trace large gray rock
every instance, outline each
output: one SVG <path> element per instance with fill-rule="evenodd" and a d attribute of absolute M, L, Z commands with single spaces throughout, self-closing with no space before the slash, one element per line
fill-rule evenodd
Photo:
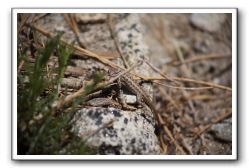
<path fill-rule="evenodd" d="M 159 143 L 157 137 L 154 133 L 155 131 L 153 118 L 148 116 L 144 115 L 142 109 L 138 110 L 134 113 L 129 111 L 125 111 L 118 109 L 112 108 L 94 107 L 89 108 L 84 108 L 78 111 L 74 117 L 73 122 L 73 127 L 72 131 L 84 140 L 86 144 L 97 149 L 98 154 L 119 154 L 123 155 L 134 154 L 159 154 L 160 152 Z"/>
<path fill-rule="evenodd" d="M 190 20 L 192 24 L 200 29 L 204 30 L 205 31 L 211 32 L 215 32 L 219 30 L 226 19 L 226 15 L 225 14 L 211 13 L 194 13 L 193 15 L 192 13 Z"/>
<path fill-rule="evenodd" d="M 160 154 L 160 147 L 158 139 L 155 133 L 155 122 L 153 116 L 153 114 L 149 108 L 144 108 L 131 111 L 122 110 L 114 108 L 94 107 L 84 108 L 77 112 L 76 116 L 74 117 L 73 132 L 82 138 L 86 142 L 88 146 L 95 147 L 99 154 L 145 154 L 155 155 L 156 154 Z M 117 46 L 127 62 L 129 66 L 130 66 L 145 58 L 149 60 L 149 50 L 143 39 L 143 26 L 140 20 L 140 16 L 136 14 L 116 14 L 111 16 L 113 33 L 113 37 L 115 38 Z M 103 24 L 103 29 L 97 28 L 100 25 L 95 25 L 97 31 L 90 29 L 88 34 L 89 35 L 82 39 L 89 39 L 89 44 L 94 44 L 93 48 L 98 42 L 104 46 L 108 46 L 106 43 L 114 42 L 110 39 L 110 33 L 102 33 L 110 31 L 104 29 L 105 27 Z M 132 71 L 141 75 L 148 76 L 151 74 L 149 66 L 144 64 Z M 151 97 L 152 89 L 152 85 L 147 83 L 142 86 L 148 93 Z M 134 96 L 124 92 L 129 103 L 134 102 Z M 119 58 L 116 63 L 123 66 L 123 61 Z M 99 33 L 102 40 L 95 41 Z"/>

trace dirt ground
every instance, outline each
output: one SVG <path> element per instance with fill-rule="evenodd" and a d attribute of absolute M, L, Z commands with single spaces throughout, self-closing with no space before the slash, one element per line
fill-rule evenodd
<path fill-rule="evenodd" d="M 198 80 L 205 81 L 231 87 L 232 83 L 231 36 L 231 15 L 225 15 L 226 20 L 221 23 L 215 31 L 210 32 L 208 28 L 199 26 L 193 20 L 193 14 L 164 14 L 152 15 L 148 14 L 143 17 L 147 30 L 145 34 L 146 41 L 150 47 L 152 57 L 151 61 L 167 75 L 172 76 L 185 77 Z M 232 96 L 231 92 L 219 89 L 201 90 L 191 90 L 169 88 L 157 85 L 155 90 L 155 96 L 158 108 L 165 116 L 165 120 L 169 121 L 169 125 L 174 131 L 174 135 L 184 143 L 189 153 L 194 154 L 231 154 L 231 124 L 231 118 Z M 206 24 L 213 24 L 214 15 L 209 17 L 204 17 Z M 191 83 L 184 83 L 182 87 L 196 87 Z M 197 138 L 192 138 L 196 133 L 201 133 Z M 199 57 L 198 61 L 193 61 L 187 62 L 194 59 Z M 210 57 L 215 56 L 210 59 L 204 59 Z M 216 24 L 220 24 L 217 20 Z"/>

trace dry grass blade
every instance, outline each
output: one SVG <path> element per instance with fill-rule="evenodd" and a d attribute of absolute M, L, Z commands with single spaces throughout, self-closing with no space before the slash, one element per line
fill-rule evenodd
<path fill-rule="evenodd" d="M 57 104 L 56 108 L 59 109 L 63 107 L 63 105 L 71 103 L 73 100 L 74 99 L 80 96 L 81 96 L 85 89 L 84 85 L 82 88 L 81 88 L 77 91 L 72 94 L 67 96 L 66 98 L 62 98 Z"/>
<path fill-rule="evenodd" d="M 20 25 L 19 23 L 17 29 L 17 33 L 18 35 L 21 31 L 23 27 L 31 16 L 29 15 L 20 15 L 21 19 Z"/>
<path fill-rule="evenodd" d="M 175 89 L 190 90 L 202 90 L 213 89 L 213 87 L 181 87 L 173 86 L 169 85 L 154 81 L 153 83 L 157 83 L 156 84 L 171 88 Z"/>
<path fill-rule="evenodd" d="M 119 54 L 116 52 L 108 51 L 110 52 L 105 52 L 101 51 L 103 52 L 98 51 L 94 51 L 95 54 L 104 59 L 110 60 L 114 60 L 118 58 L 119 58 Z M 74 50 L 74 54 L 81 56 L 86 54 L 80 51 L 76 50 L 75 52 Z M 118 68 L 118 65 L 117 66 Z"/>
<path fill-rule="evenodd" d="M 180 47 L 178 42 L 177 41 L 173 41 L 173 45 L 175 46 L 176 54 L 179 59 L 182 63 L 185 61 L 184 55 Z M 186 64 L 183 64 L 180 68 L 181 73 L 185 74 L 185 76 L 190 77 L 192 76 L 192 72 Z M 196 109 L 192 100 L 188 100 L 189 107 L 190 107 L 192 111 L 196 112 Z M 185 90 L 181 90 L 182 92 L 183 97 L 187 97 L 189 93 L 188 94 Z"/>
<path fill-rule="evenodd" d="M 186 153 L 183 149 L 178 143 L 175 139 L 172 133 L 169 129 L 165 124 L 165 123 L 160 114 L 157 113 L 158 123 L 159 121 L 160 125 L 162 125 L 164 131 L 168 136 L 173 143 L 176 147 L 176 148 L 180 150 L 182 154 L 186 154 Z"/>
<path fill-rule="evenodd" d="M 176 109 L 180 110 L 180 105 L 178 104 L 177 103 L 173 98 L 173 97 L 168 95 L 165 90 L 165 88 L 164 90 L 162 86 L 160 86 L 158 87 L 161 93 L 164 97 L 164 98 L 170 102 L 170 104 L 172 104 Z"/>
<path fill-rule="evenodd" d="M 17 74 L 18 72 L 18 75 L 21 70 L 25 62 L 24 60 L 21 60 L 20 65 L 19 63 Z"/>
<path fill-rule="evenodd" d="M 95 53 L 77 46 L 73 45 L 72 47 L 80 53 L 81 53 L 90 57 L 96 59 L 106 65 L 110 66 L 114 68 L 118 68 L 116 67 L 123 69 L 123 67 L 117 65 L 107 59 L 101 57 Z M 179 81 L 188 82 L 190 82 L 204 85 L 208 86 L 225 90 L 232 91 L 232 89 L 228 87 L 222 85 L 216 84 L 209 82 L 201 81 L 188 78 L 175 77 L 171 77 L 171 79 Z M 30 26 L 33 27 L 33 28 L 46 36 L 51 38 L 55 36 L 50 33 L 37 26 L 33 25 Z M 145 80 L 165 80 L 165 77 L 144 77 L 139 75 L 135 75 L 138 76 L 141 80 L 141 78 Z M 62 43 L 67 46 L 72 46 L 66 42 L 67 41 L 61 40 Z"/>
<path fill-rule="evenodd" d="M 166 155 L 167 153 L 167 146 L 164 141 L 163 139 L 163 135 L 161 134 L 160 133 L 159 139 L 161 146 L 161 154 L 162 154 Z"/>
<path fill-rule="evenodd" d="M 158 73 L 166 79 L 168 80 L 176 83 L 177 82 L 170 77 L 162 73 L 159 69 L 154 66 L 147 60 L 145 60 L 146 64 L 150 66 L 154 71 Z"/>
<path fill-rule="evenodd" d="M 80 47 L 85 48 L 86 48 L 82 41 L 81 40 L 80 36 L 80 32 L 77 24 L 75 14 L 62 14 L 65 20 L 71 28 L 73 31 L 76 37 L 78 44 L 79 42 Z"/>
<path fill-rule="evenodd" d="M 209 82 L 208 82 L 197 80 L 192 79 L 188 78 L 174 77 L 173 77 L 175 80 L 180 81 L 186 82 L 190 82 L 198 84 L 200 84 L 208 86 L 215 88 L 223 89 L 224 90 L 231 91 L 233 90 L 229 87 L 228 87 L 221 85 Z"/>
<path fill-rule="evenodd" d="M 197 80 L 188 78 L 180 77 L 170 77 L 175 80 L 184 82 L 188 82 L 204 85 L 209 86 L 215 88 L 221 89 L 223 90 L 232 91 L 232 88 L 225 86 L 209 82 Z M 149 80 L 147 81 L 156 80 L 167 80 L 163 77 L 148 77 L 136 75 L 139 78 L 134 78 L 138 80 L 138 79 Z"/>

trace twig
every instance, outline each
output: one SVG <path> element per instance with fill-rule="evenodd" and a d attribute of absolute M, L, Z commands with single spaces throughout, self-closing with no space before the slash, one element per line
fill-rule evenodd
<path fill-rule="evenodd" d="M 179 105 L 174 101 L 176 100 L 172 100 L 174 99 L 166 93 L 165 89 L 164 89 L 160 86 L 158 87 L 163 96 L 166 97 L 167 101 L 168 99 L 169 101 L 176 109 L 180 110 Z"/>
<path fill-rule="evenodd" d="M 21 21 L 19 25 L 18 23 L 19 26 L 17 28 L 17 33 L 18 35 L 21 31 L 23 27 L 26 23 L 27 21 L 30 17 L 30 15 L 22 14 L 20 14 L 21 18 Z"/>
<path fill-rule="evenodd" d="M 170 139 L 176 147 L 178 149 L 183 153 L 181 154 L 186 154 L 186 153 L 183 149 L 178 143 L 175 139 L 173 135 L 167 126 L 166 126 L 164 121 L 159 113 L 157 113 L 157 116 L 159 117 L 157 117 L 159 121 L 158 121 L 163 128 L 164 132 L 168 135 Z"/>
<path fill-rule="evenodd" d="M 173 136 L 171 132 L 168 127 L 164 125 L 163 128 L 163 129 L 165 132 L 169 137 L 173 143 L 176 147 L 176 148 L 180 150 L 182 154 L 186 154 L 186 153 L 183 149 L 178 143 Z"/>
<path fill-rule="evenodd" d="M 173 79 L 179 81 L 186 82 L 190 82 L 203 85 L 209 86 L 215 88 L 221 89 L 223 90 L 232 91 L 232 88 L 225 86 L 209 82 L 197 80 L 183 77 L 170 77 Z M 153 80 L 167 80 L 163 77 L 148 77 L 136 75 L 139 78 L 135 78 L 135 80 L 137 80 L 141 79 L 150 81 Z"/>
<path fill-rule="evenodd" d="M 181 87 L 173 86 L 161 83 L 155 81 L 152 83 L 156 83 L 156 84 L 171 88 L 175 89 L 190 90 L 202 90 L 213 89 L 213 87 Z"/>
<path fill-rule="evenodd" d="M 193 151 L 192 153 L 191 148 L 189 144 L 188 145 L 185 139 L 184 139 L 182 135 L 180 135 L 180 137 L 182 140 L 182 145 L 187 152 L 188 154 L 193 155 Z"/>
<path fill-rule="evenodd" d="M 174 47 L 175 45 L 176 53 L 181 62 L 183 63 L 185 59 L 183 54 L 181 50 L 181 49 L 176 41 L 173 41 L 173 43 Z M 186 64 L 183 64 L 181 68 L 180 66 L 180 70 L 188 77 L 191 77 L 191 72 Z M 193 105 L 193 101 L 191 100 L 187 100 L 187 101 L 189 105 L 189 106 L 194 113 L 196 112 L 195 106 Z M 187 93 L 184 89 L 183 91 L 182 89 L 183 97 L 187 97 L 189 93 Z"/>
<path fill-rule="evenodd" d="M 82 41 L 81 42 L 80 36 L 80 32 L 78 26 L 76 22 L 75 14 L 63 14 L 63 16 L 66 21 L 73 31 L 76 37 L 76 39 L 78 43 L 80 46 L 80 47 L 85 48 L 86 48 Z"/>
<path fill-rule="evenodd" d="M 154 71 L 158 73 L 166 79 L 168 80 L 176 83 L 175 80 L 174 80 L 170 77 L 161 72 L 159 69 L 154 66 L 153 66 L 146 58 L 145 63 L 151 67 Z"/>
<path fill-rule="evenodd" d="M 232 91 L 232 88 L 225 86 L 209 82 L 197 80 L 183 77 L 170 77 L 173 78 L 175 80 L 185 82 L 190 82 L 198 84 L 200 84 L 208 86 L 215 88 L 221 89 L 223 90 Z M 153 80 L 165 80 L 165 78 L 163 77 L 148 77 L 135 75 L 139 77 L 134 79 L 136 79 L 139 80 L 137 79 L 150 80 L 148 81 Z"/>
<path fill-rule="evenodd" d="M 90 51 L 77 46 L 68 44 L 68 43 L 61 39 L 61 42 L 65 45 L 71 47 L 79 52 L 88 56 L 92 58 L 96 59 L 104 64 L 105 64 L 111 67 L 116 68 L 124 69 L 124 68 L 115 64 L 107 59 L 103 58 L 96 54 Z M 187 78 L 175 77 L 171 77 L 171 79 L 179 81 L 189 82 L 201 84 L 217 88 L 225 90 L 232 91 L 232 89 L 228 87 L 212 83 L 208 82 L 191 79 Z M 48 37 L 52 38 L 54 37 L 51 33 L 47 32 L 41 28 L 37 26 L 33 25 L 28 25 L 34 28 L 36 30 Z M 165 78 L 163 77 L 145 77 L 138 75 L 135 74 L 135 75 L 141 79 L 148 80 L 165 80 Z M 81 56 L 83 55 L 78 55 Z M 132 74 L 134 75 L 133 73 L 130 74 Z"/>
<path fill-rule="evenodd" d="M 108 84 L 111 84 L 112 83 L 116 80 L 121 76 L 129 72 L 135 68 L 136 67 L 142 64 L 144 62 L 142 61 L 139 62 L 133 65 L 129 68 L 122 72 L 120 74 L 109 81 Z"/>
<path fill-rule="evenodd" d="M 20 64 L 19 64 L 17 73 L 18 75 L 21 70 L 25 62 L 24 60 L 21 60 Z"/>
<path fill-rule="evenodd" d="M 202 100 L 207 101 L 205 100 L 219 99 L 219 97 L 212 95 L 207 95 L 209 94 L 205 95 L 200 95 L 199 93 L 196 95 L 191 95 L 188 97 L 186 97 L 186 99 L 197 100 Z"/>
<path fill-rule="evenodd" d="M 164 141 L 163 134 L 160 134 L 159 139 L 161 146 L 161 154 L 162 154 L 166 155 L 167 153 L 167 146 Z"/>
<path fill-rule="evenodd" d="M 71 94 L 67 96 L 65 97 L 67 98 L 63 98 L 57 102 L 56 108 L 59 109 L 65 105 L 63 104 L 68 104 L 72 102 L 73 99 L 82 95 L 85 89 L 85 86 L 84 86 L 77 91 L 72 94 Z"/>
<path fill-rule="evenodd" d="M 178 81 L 190 82 L 204 85 L 212 87 L 221 89 L 229 91 L 231 91 L 233 90 L 229 87 L 228 87 L 221 85 L 209 82 L 197 80 L 192 79 L 188 78 L 176 77 L 174 77 L 172 78 Z"/>

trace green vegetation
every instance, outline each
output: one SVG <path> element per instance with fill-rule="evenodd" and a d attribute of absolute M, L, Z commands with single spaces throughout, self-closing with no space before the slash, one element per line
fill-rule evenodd
<path fill-rule="evenodd" d="M 26 53 L 24 41 L 19 40 L 18 53 L 18 68 L 22 61 L 23 63 L 22 72 L 18 73 L 18 91 L 17 95 L 18 103 L 17 107 L 18 133 L 17 137 L 18 143 L 18 154 L 23 155 L 27 154 L 38 155 L 44 154 L 48 155 L 53 154 L 94 154 L 94 150 L 84 145 L 81 139 L 70 133 L 70 128 L 69 123 L 74 115 L 73 111 L 66 113 L 58 112 L 54 105 L 59 99 L 59 92 L 60 86 L 69 58 L 72 53 L 72 50 L 60 44 L 61 33 L 54 38 L 47 41 L 44 47 L 43 47 L 32 52 L 35 57 L 35 62 L 30 64 L 29 59 Z M 58 59 L 57 64 L 59 66 L 47 66 L 52 55 L 56 55 Z M 103 77 L 97 77 L 95 82 L 98 82 Z M 93 86 L 89 86 L 88 91 L 89 93 Z M 32 41 L 35 42 L 35 37 Z"/>

